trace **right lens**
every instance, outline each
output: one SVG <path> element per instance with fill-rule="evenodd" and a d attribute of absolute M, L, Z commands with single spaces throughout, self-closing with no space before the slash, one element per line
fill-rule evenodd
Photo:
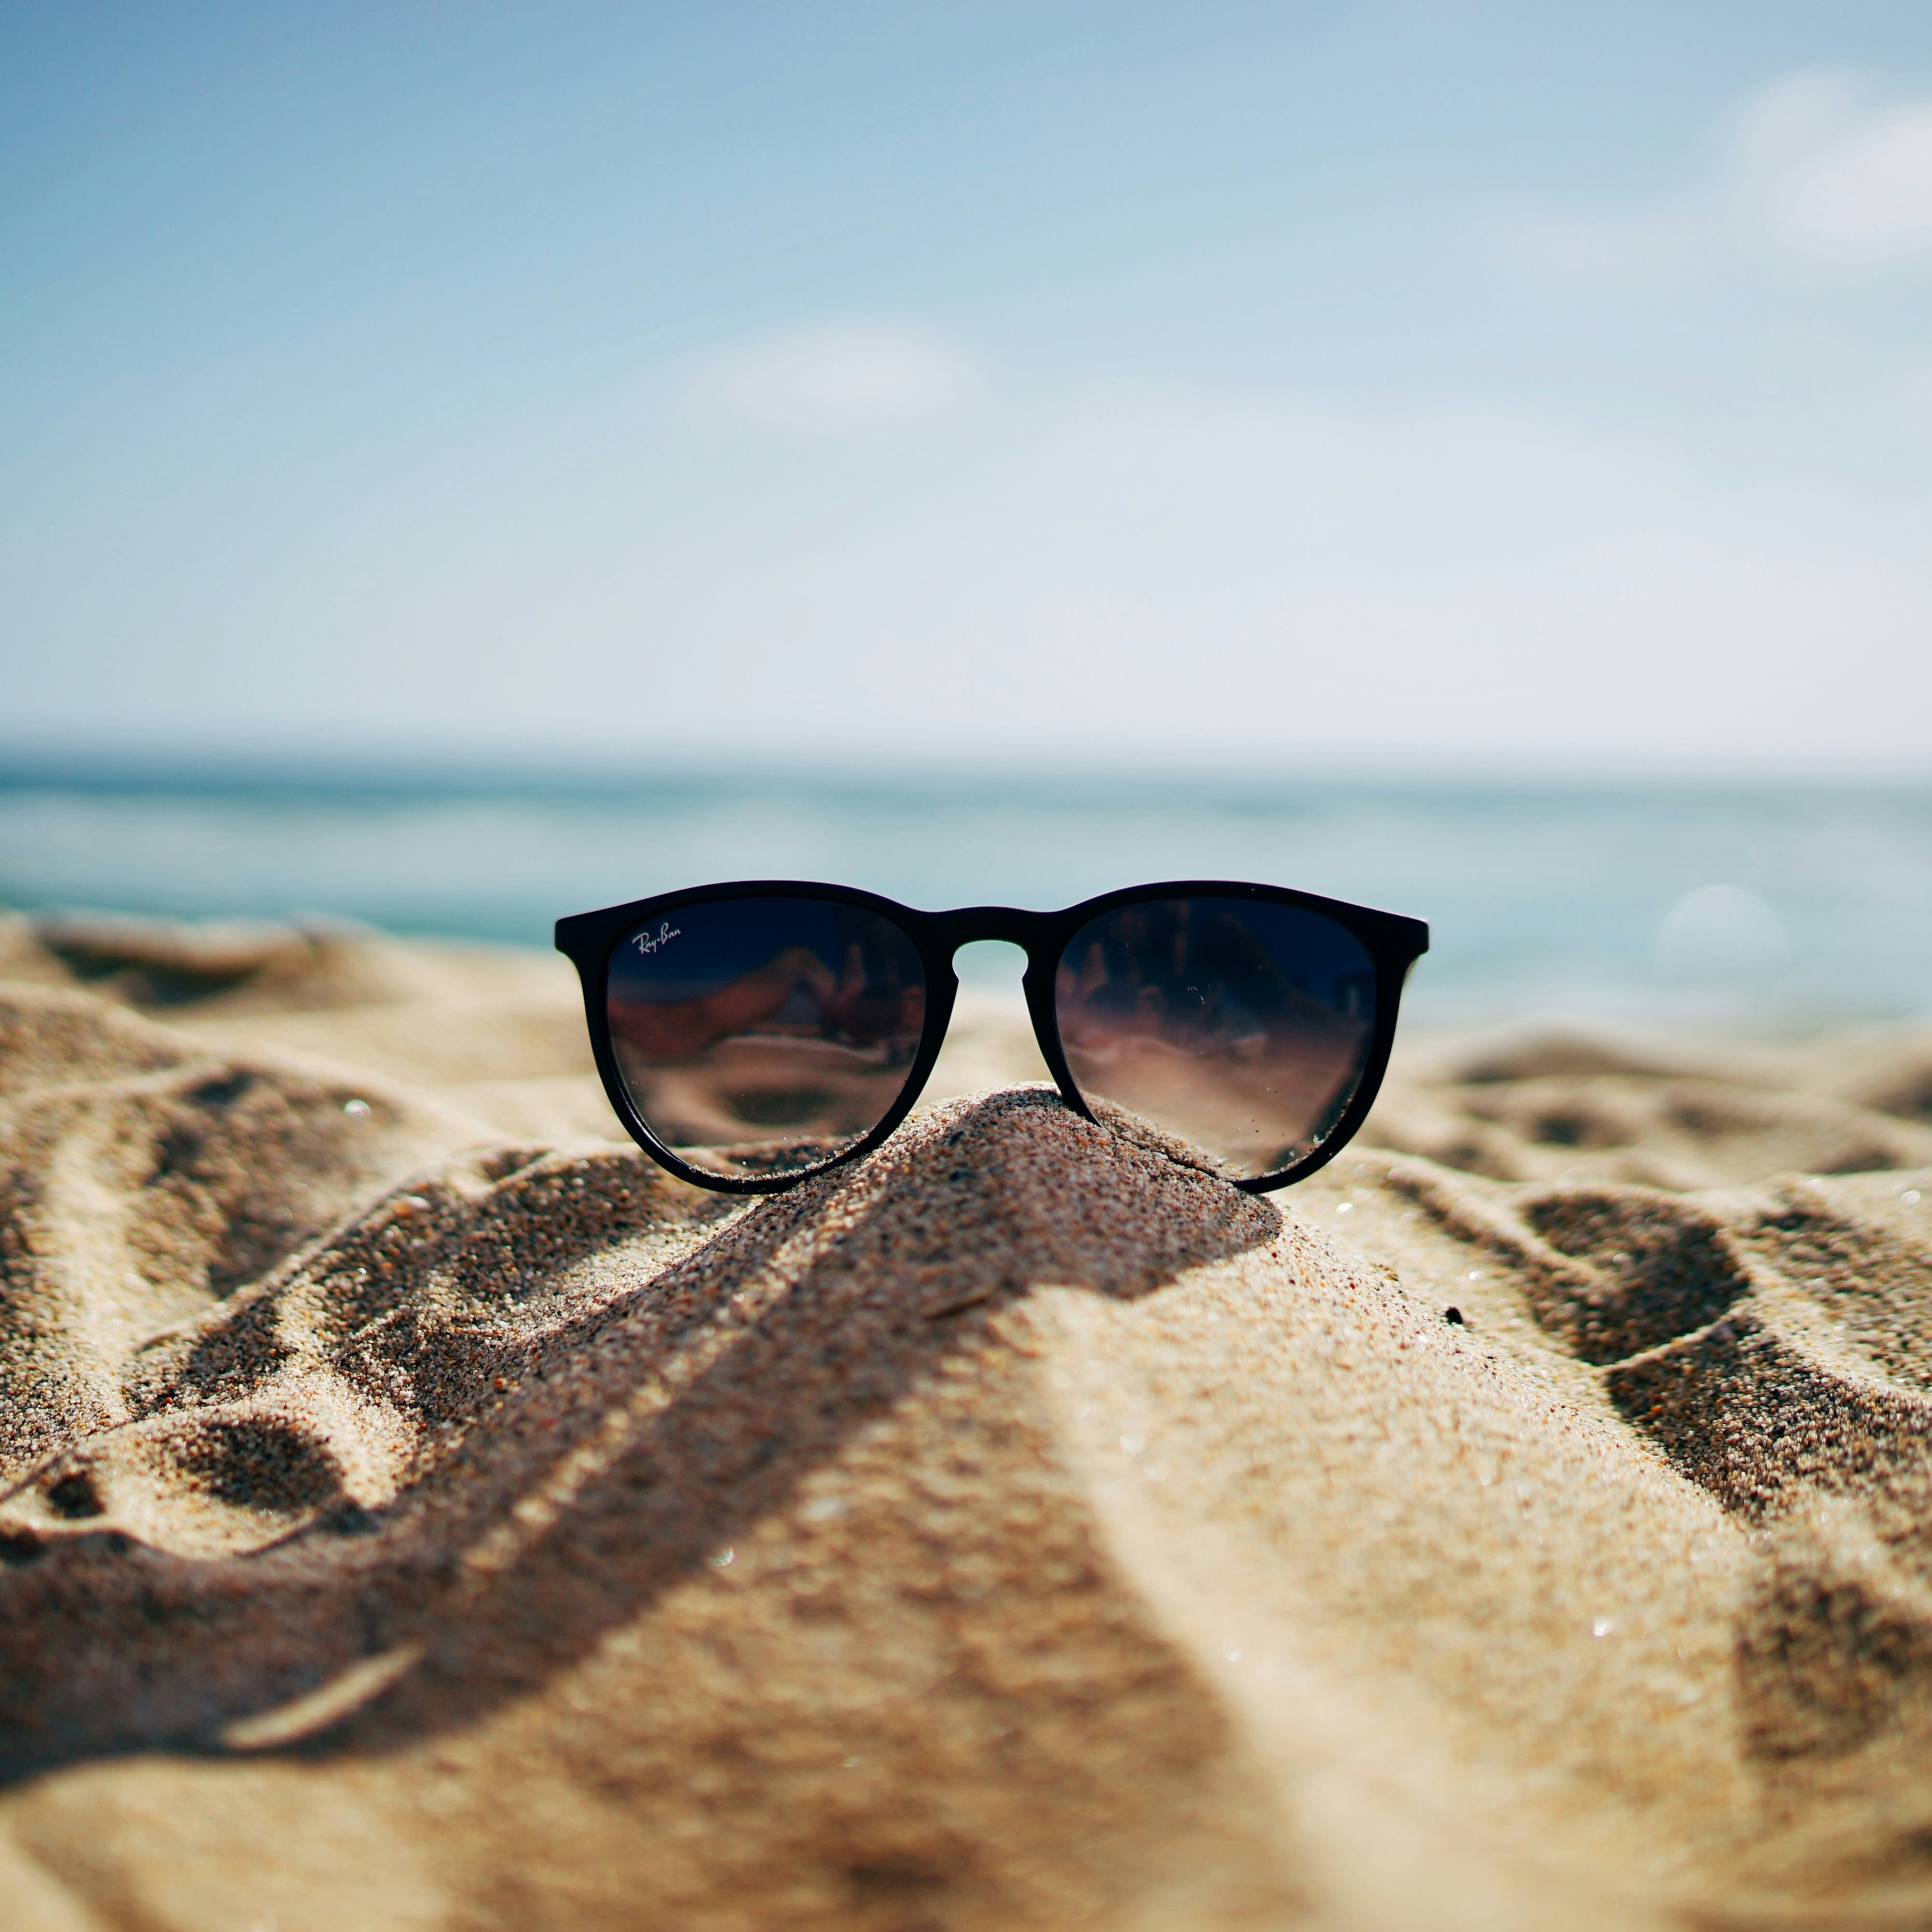
<path fill-rule="evenodd" d="M 1128 1109 L 1207 1154 L 1230 1178 L 1255 1178 L 1284 1172 L 1321 1144 L 1336 1126 L 1360 1084 L 1376 1039 L 1376 968 L 1364 944 L 1340 921 L 1312 909 L 1267 900 L 1208 896 L 1132 902 L 1097 916 L 1073 936 L 1062 954 L 1056 981 L 1056 1018 L 1069 1069 L 1083 1095 Z"/>
<path fill-rule="evenodd" d="M 724 1175 L 795 1171 L 819 1165 L 863 1138 L 887 1114 L 903 1089 L 922 1036 L 926 995 L 923 964 L 910 938 L 892 921 L 868 908 L 830 898 L 760 896 L 696 902 L 652 916 L 619 941 L 608 970 L 607 1005 L 613 1048 L 632 1100 L 652 1132 L 692 1166 Z"/>

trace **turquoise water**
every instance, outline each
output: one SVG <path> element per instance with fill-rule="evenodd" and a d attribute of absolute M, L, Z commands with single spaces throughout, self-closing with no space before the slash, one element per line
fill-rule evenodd
<path fill-rule="evenodd" d="M 1412 980 L 1408 1009 L 1419 1018 L 1461 1024 L 1539 1013 L 1763 1031 L 1932 1013 L 1932 788 L 1350 784 L 957 776 L 844 778 L 712 772 L 648 782 L 479 775 L 124 771 L 46 764 L 0 771 L 0 904 L 31 909 L 98 906 L 183 916 L 321 916 L 363 921 L 394 931 L 545 944 L 556 915 L 715 878 L 779 877 L 840 880 L 926 907 L 992 902 L 1046 908 L 1128 882 L 1194 876 L 1268 880 L 1387 907 L 1430 920 L 1436 944 Z"/>

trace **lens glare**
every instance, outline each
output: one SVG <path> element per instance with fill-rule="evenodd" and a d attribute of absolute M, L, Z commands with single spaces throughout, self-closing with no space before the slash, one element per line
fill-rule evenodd
<path fill-rule="evenodd" d="M 1282 1171 L 1314 1150 L 1338 1123 L 1360 1084 L 1375 1035 L 1376 968 L 1363 944 L 1346 927 L 1319 912 L 1264 902 L 1205 897 L 1134 902 L 1100 915 L 1078 932 L 1063 953 L 1055 985 L 1058 1022 L 1070 1070 L 1083 1095 L 1126 1109 L 1206 1154 L 1231 1178 L 1257 1178 Z"/>
<path fill-rule="evenodd" d="M 892 921 L 865 908 L 826 898 L 760 897 L 690 903 L 644 923 L 621 940 L 611 960 L 606 996 L 613 1047 L 633 1104 L 655 1135 L 692 1166 L 727 1175 L 792 1171 L 815 1166 L 862 1138 L 887 1114 L 902 1090 L 919 1047 L 925 1012 L 924 968 L 910 939 Z"/>

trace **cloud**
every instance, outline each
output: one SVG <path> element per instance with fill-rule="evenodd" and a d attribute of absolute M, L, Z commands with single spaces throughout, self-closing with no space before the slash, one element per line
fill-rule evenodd
<path fill-rule="evenodd" d="M 854 318 L 806 325 L 721 349 L 688 369 L 677 386 L 684 400 L 701 412 L 766 429 L 811 433 L 873 433 L 914 428 L 962 416 L 985 398 L 990 379 L 984 360 L 961 344 L 930 328 L 893 320 Z"/>
<path fill-rule="evenodd" d="M 1493 213 L 1483 227 L 1493 250 L 1521 268 L 1564 276 L 1602 275 L 1742 260 L 1815 272 L 1872 273 L 1932 264 L 1932 98 L 1884 100 L 1873 80 L 1841 70 L 1814 69 L 1790 74 L 1760 91 L 1726 118 L 1704 178 L 1676 194 L 1628 208 L 1588 213 L 1528 206 Z"/>
<path fill-rule="evenodd" d="M 1932 256 L 1932 101 L 1923 101 L 1868 117 L 1835 134 L 1773 180 L 1766 209 L 1772 231 L 1792 254 L 1831 262 L 1878 266 Z"/>

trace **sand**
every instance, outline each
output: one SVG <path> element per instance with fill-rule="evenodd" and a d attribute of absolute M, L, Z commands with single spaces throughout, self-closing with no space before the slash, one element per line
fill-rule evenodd
<path fill-rule="evenodd" d="M 735 1928 L 1901 1928 L 1932 1921 L 1932 1039 L 1877 1033 L 1745 1054 L 1557 1036 L 1411 1047 L 1358 1145 L 1302 1187 L 1257 1200 L 1070 1114 L 1036 1084 L 1024 1030 L 992 996 L 969 1000 L 928 1106 L 874 1160 L 749 1207 L 677 1184 L 611 1136 L 567 968 L 547 957 L 323 931 L 0 923 L 0 1923 L 22 1932 Z"/>

